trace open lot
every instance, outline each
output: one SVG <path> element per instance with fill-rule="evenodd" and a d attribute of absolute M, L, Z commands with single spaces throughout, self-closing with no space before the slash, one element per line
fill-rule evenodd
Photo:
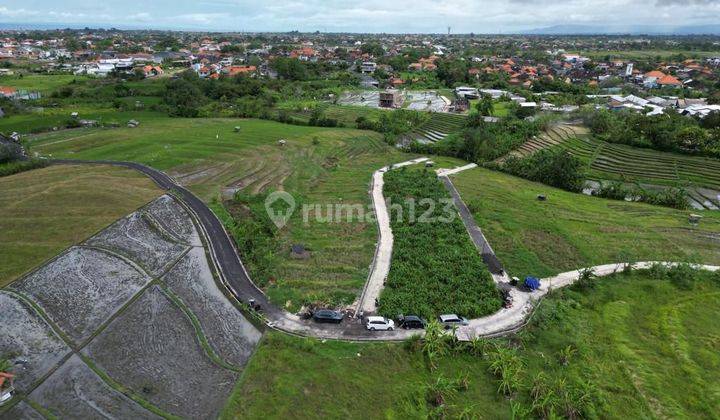
<path fill-rule="evenodd" d="M 73 247 L 29 276 L 13 284 L 12 288 L 31 298 L 58 326 L 78 344 L 85 340 L 104 322 L 144 286 L 151 279 L 128 262 L 114 255 L 98 250 L 80 247 Z"/>
<path fill-rule="evenodd" d="M 688 223 L 689 212 L 644 204 L 608 200 L 571 193 L 478 167 L 454 176 L 453 181 L 501 261 L 511 276 L 535 275 L 544 277 L 580 267 L 624 261 L 660 260 L 673 261 L 690 261 L 709 264 L 720 264 L 720 218 L 712 212 L 706 212 L 703 220 L 697 228 Z M 544 202 L 537 200 L 537 194 L 545 194 L 548 199 Z"/>
<path fill-rule="evenodd" d="M 207 262 L 204 248 L 194 248 L 179 261 L 162 279 L 169 287 L 195 315 L 210 345 L 221 358 L 237 367 L 244 366 L 261 337 L 261 333 L 257 330 L 223 294 L 216 284 Z"/>
<path fill-rule="evenodd" d="M 158 286 L 152 286 L 126 311 L 117 318 L 95 339 L 85 348 L 84 353 L 94 361 L 115 380 L 136 391 L 153 404 L 175 415 L 191 417 L 211 417 L 218 412 L 238 375 L 212 363 L 197 340 L 192 324 L 182 311 L 174 305 Z"/>
<path fill-rule="evenodd" d="M 29 398 L 53 415 L 59 418 L 130 418 L 159 419 L 162 418 L 145 409 L 119 392 L 109 386 L 80 359 L 77 355 L 73 355 L 43 383 L 30 394 Z"/>
<path fill-rule="evenodd" d="M 594 413 L 612 418 L 701 417 L 718 409 L 717 391 L 718 355 L 715 349 L 719 329 L 713 319 L 720 315 L 720 287 L 710 274 L 699 274 L 691 290 L 676 286 L 673 281 L 644 271 L 626 275 L 620 274 L 598 280 L 594 287 L 586 289 L 576 286 L 551 295 L 544 300 L 530 327 L 515 337 L 480 342 L 475 356 L 471 347 L 439 356 L 436 370 L 430 370 L 425 356 L 409 344 L 365 344 L 315 341 L 270 333 L 264 338 L 222 413 L 222 418 L 245 418 L 259 416 L 270 418 L 299 418 L 309 410 L 325 417 L 363 418 L 423 418 L 441 412 L 448 418 L 458 418 L 470 412 L 481 413 L 482 418 L 509 418 L 520 410 L 533 419 L 552 406 L 557 414 L 578 409 L 587 418 Z M 491 356 L 498 348 L 506 348 L 518 356 L 523 367 L 518 377 L 518 391 L 506 397 L 498 391 L 500 382 L 491 372 Z M 439 384 L 452 383 L 464 377 L 467 385 L 446 393 L 444 408 L 432 406 L 432 397 Z M 592 392 L 585 403 L 577 403 L 576 396 L 586 391 Z M 568 345 L 572 350 L 566 363 L 561 356 Z M 532 400 L 531 389 L 536 389 L 540 398 Z"/>
<path fill-rule="evenodd" d="M 267 189 L 282 187 L 289 189 L 297 187 L 297 182 L 307 182 L 308 170 L 318 167 L 313 165 L 306 169 L 300 166 L 309 160 L 322 164 L 326 157 L 356 143 L 364 144 L 369 141 L 377 144 L 380 137 L 377 133 L 342 128 L 332 129 L 313 127 L 295 126 L 260 120 L 220 119 L 188 119 L 166 118 L 151 119 L 137 128 L 70 130 L 38 136 L 31 140 L 32 151 L 63 158 L 127 160 L 143 163 L 167 172 L 206 201 L 218 196 L 226 188 L 245 188 L 256 193 Z M 278 145 L 279 139 L 287 140 L 284 147 Z M 233 130 L 239 126 L 239 133 Z"/>
<path fill-rule="evenodd" d="M 22 301 L 15 295 L 0 291 L 0 314 L 4 331 L 0 339 L 0 355 L 15 365 L 19 374 L 15 381 L 15 387 L 21 391 L 27 391 L 63 359 L 71 350 L 42 318 L 26 303 Z"/>
<path fill-rule="evenodd" d="M 383 143 L 379 134 L 366 131 L 294 126 L 259 120 L 197 119 L 168 119 L 143 124 L 138 129 L 90 130 L 68 138 L 72 133 L 55 133 L 33 139 L 34 150 L 58 156 L 91 159 L 136 160 L 167 171 L 203 199 L 210 202 L 217 214 L 242 223 L 248 214 L 242 206 L 226 202 L 225 209 L 220 201 L 229 199 L 237 192 L 252 195 L 266 193 L 275 189 L 282 189 L 292 194 L 299 205 L 306 204 L 322 206 L 338 204 L 368 206 L 370 202 L 368 192 L 371 172 L 387 164 L 408 159 L 408 155 L 400 153 Z M 374 223 L 335 221 L 330 223 L 318 222 L 313 213 L 308 224 L 303 221 L 303 213 L 299 206 L 285 229 L 276 232 L 276 245 L 263 254 L 275 257 L 275 273 L 263 279 L 249 255 L 242 255 L 254 280 L 264 288 L 273 301 L 292 310 L 311 300 L 337 304 L 350 304 L 355 300 L 364 283 L 375 247 L 376 229 Z M 299 259 L 291 257 L 291 245 L 303 245 L 309 252 L 309 258 Z M 157 220 L 162 225 L 165 217 L 159 212 Z M 236 241 L 248 240 L 239 232 Z M 286 139 L 287 143 L 281 147 L 277 139 Z M 234 133 L 235 125 L 241 129 Z"/>
<path fill-rule="evenodd" d="M 117 219 L 126 215 L 159 195 L 160 191 L 150 179 L 136 172 L 128 169 L 104 166 L 53 166 L 0 178 L 0 268 L 0 288 L 73 244 L 81 242 Z"/>

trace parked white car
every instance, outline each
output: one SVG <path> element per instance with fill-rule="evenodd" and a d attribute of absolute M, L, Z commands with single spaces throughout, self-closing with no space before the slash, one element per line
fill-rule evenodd
<path fill-rule="evenodd" d="M 395 326 L 394 321 L 380 316 L 368 316 L 367 319 L 366 328 L 371 331 L 382 330 L 392 331 Z"/>

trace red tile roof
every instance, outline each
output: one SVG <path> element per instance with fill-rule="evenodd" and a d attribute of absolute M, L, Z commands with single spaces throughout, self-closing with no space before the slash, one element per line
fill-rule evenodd
<path fill-rule="evenodd" d="M 667 75 L 659 79 L 657 83 L 661 85 L 672 85 L 677 86 L 682 85 L 682 81 L 681 83 L 676 77 L 669 75 Z"/>

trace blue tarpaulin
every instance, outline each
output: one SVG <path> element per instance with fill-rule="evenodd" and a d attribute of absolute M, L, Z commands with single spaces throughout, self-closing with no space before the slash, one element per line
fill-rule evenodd
<path fill-rule="evenodd" d="M 525 278 L 525 280 L 524 285 L 532 291 L 539 289 L 540 285 L 540 281 L 538 278 L 529 276 Z"/>

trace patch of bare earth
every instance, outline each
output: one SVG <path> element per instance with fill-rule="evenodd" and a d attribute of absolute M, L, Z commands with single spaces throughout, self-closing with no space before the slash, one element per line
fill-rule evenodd
<path fill-rule="evenodd" d="M 15 386 L 18 390 L 25 391 L 31 388 L 34 383 L 49 373 L 71 350 L 34 309 L 14 295 L 0 291 L 0 325 L 2 325 L 2 334 L 0 334 L 0 354 L 4 358 L 8 359 L 13 366 L 12 371 L 16 376 L 15 381 Z"/>
<path fill-rule="evenodd" d="M 81 247 L 74 247 L 24 279 L 13 284 L 12 288 L 26 295 L 38 304 L 55 324 L 78 344 L 90 337 L 94 331 L 143 287 L 150 281 L 149 277 L 124 260 L 116 256 L 99 250 Z"/>
<path fill-rule="evenodd" d="M 183 252 L 187 249 L 187 246 L 178 242 L 158 227 L 152 218 L 146 217 L 142 209 L 120 220 L 85 242 L 86 244 L 111 250 L 129 258 L 139 264 L 153 275 L 158 275 Z"/>
<path fill-rule="evenodd" d="M 260 332 L 249 322 L 242 315 L 217 287 L 207 262 L 203 248 L 195 248 L 187 254 L 165 275 L 163 279 L 173 293 L 179 296 L 182 301 L 197 317 L 203 331 L 214 350 L 222 359 L 238 367 L 244 366 L 251 355 L 261 336 Z"/>
<path fill-rule="evenodd" d="M 37 403 L 58 418 L 81 419 L 89 419 L 93 418 L 104 419 L 116 418 L 121 419 L 156 419 L 160 417 L 147 410 L 119 392 L 110 387 L 77 356 L 74 355 L 67 361 L 36 389 L 29 396 L 32 401 Z"/>
<path fill-rule="evenodd" d="M 216 416 L 233 387 L 238 374 L 213 364 L 199 343 L 192 325 L 184 313 L 176 307 L 158 286 L 152 286 L 82 351 L 115 380 L 132 389 L 154 404 L 170 413 L 183 417 L 200 418 L 210 418 Z"/>

